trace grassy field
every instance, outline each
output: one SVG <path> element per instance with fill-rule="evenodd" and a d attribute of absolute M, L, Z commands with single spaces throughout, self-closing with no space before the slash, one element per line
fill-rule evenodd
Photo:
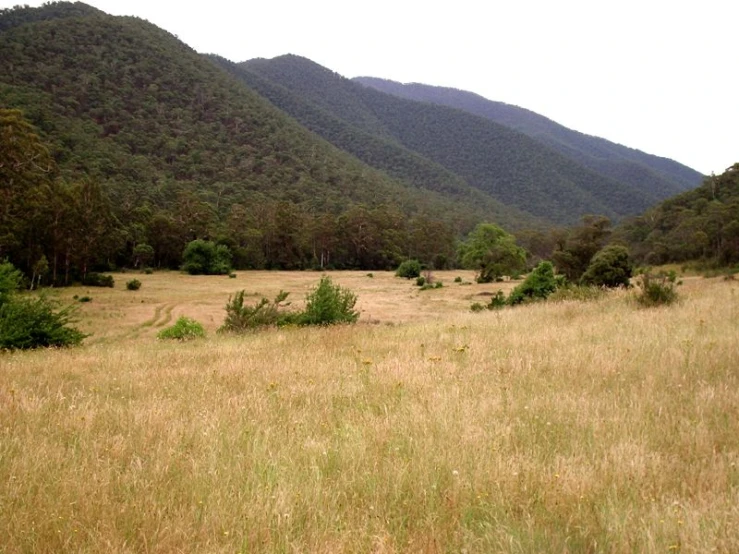
<path fill-rule="evenodd" d="M 470 313 L 468 306 L 501 286 L 452 284 L 453 276 L 473 277 L 466 272 L 438 273 L 445 288 L 420 292 L 409 282 L 381 273 L 343 272 L 331 277 L 359 294 L 360 323 L 349 327 L 271 329 L 241 337 L 217 336 L 228 295 L 241 288 L 270 297 L 285 288 L 298 305 L 320 276 L 314 273 L 244 272 L 235 279 L 167 274 L 137 275 L 144 285 L 137 293 L 124 290 L 127 275 L 118 275 L 115 289 L 69 289 L 58 293 L 61 300 L 89 294 L 94 300 L 81 306 L 82 328 L 95 333 L 79 349 L 0 354 L 0 552 L 215 552 L 374 552 L 625 552 L 739 552 L 739 283 L 717 279 L 686 278 L 679 305 L 648 310 L 637 307 L 629 292 L 617 291 L 593 302 L 544 303 L 494 312 Z M 185 344 L 157 342 L 155 334 L 181 315 L 193 316 L 206 326 L 209 337 Z"/>

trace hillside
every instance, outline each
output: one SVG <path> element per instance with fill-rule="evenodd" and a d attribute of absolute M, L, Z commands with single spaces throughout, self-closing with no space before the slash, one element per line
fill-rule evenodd
<path fill-rule="evenodd" d="M 638 188 L 598 174 L 522 133 L 461 110 L 433 104 L 402 99 L 353 82 L 304 58 L 288 55 L 269 60 L 257 59 L 241 63 L 241 67 L 291 91 L 301 99 L 342 120 L 352 128 L 384 140 L 390 140 L 460 177 L 469 185 L 508 205 L 560 224 L 574 223 L 584 213 L 600 213 L 616 219 L 626 215 L 639 213 L 655 202 L 655 196 Z M 276 95 L 268 96 L 275 104 L 295 117 L 300 118 L 299 110 Z M 338 146 L 343 147 L 341 142 L 324 131 L 321 126 L 302 120 L 306 125 Z M 355 151 L 356 155 L 368 163 L 375 164 L 371 157 Z"/>
<path fill-rule="evenodd" d="M 700 187 L 664 201 L 643 215 L 625 221 L 614 231 L 614 239 L 628 244 L 636 258 L 650 264 L 659 264 L 699 260 L 724 266 L 739 263 L 739 162 L 720 175 L 706 178 Z"/>
<path fill-rule="evenodd" d="M 391 178 L 327 143 L 173 36 L 142 19 L 110 16 L 82 4 L 55 3 L 37 9 L 17 8 L 0 12 L 0 106 L 21 109 L 21 117 L 34 127 L 29 130 L 14 112 L 8 116 L 19 133 L 38 134 L 37 140 L 52 153 L 57 181 L 35 184 L 56 187 L 60 193 L 45 208 L 64 204 L 67 190 L 100 187 L 98 213 L 111 215 L 99 233 L 106 241 L 105 250 L 93 248 L 88 259 L 74 261 L 79 249 L 71 247 L 72 240 L 52 239 L 36 229 L 8 233 L 0 249 L 26 270 L 43 254 L 50 260 L 66 259 L 80 273 L 88 268 L 139 263 L 134 249 L 143 243 L 154 248 L 153 265 L 178 266 L 184 244 L 195 238 L 215 238 L 231 246 L 238 266 L 298 268 L 329 262 L 339 267 L 387 267 L 412 251 L 429 259 L 452 256 L 454 236 L 482 219 L 495 217 L 474 195 L 466 203 L 458 196 L 418 189 Z M 60 228 L 72 229 L 71 219 Z M 69 204 L 68 215 L 78 211 Z"/>
<path fill-rule="evenodd" d="M 414 83 L 404 84 L 388 80 L 370 77 L 356 77 L 354 81 L 372 88 L 407 99 L 434 103 L 464 110 L 519 131 L 548 145 L 564 155 L 605 176 L 633 186 L 652 196 L 656 201 L 698 186 L 703 176 L 690 168 L 667 158 L 652 155 L 597 137 L 587 135 L 567 128 L 545 117 L 523 108 L 489 100 L 475 93 L 449 88 Z"/>

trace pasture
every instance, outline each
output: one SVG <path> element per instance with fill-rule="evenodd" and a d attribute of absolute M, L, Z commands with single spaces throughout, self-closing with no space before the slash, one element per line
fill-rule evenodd
<path fill-rule="evenodd" d="M 739 552 L 739 282 L 687 277 L 676 306 L 650 309 L 637 308 L 629 291 L 616 291 L 592 302 L 549 302 L 473 315 L 468 306 L 516 283 L 459 285 L 452 280 L 458 275 L 471 282 L 471 272 L 437 272 L 445 287 L 425 292 L 389 273 L 339 272 L 330 277 L 358 294 L 361 317 L 356 326 L 268 329 L 238 337 L 217 335 L 229 294 L 242 289 L 272 298 L 283 288 L 297 305 L 320 277 L 318 273 L 239 272 L 236 279 L 164 273 L 134 276 L 144 284 L 139 291 L 125 291 L 125 281 L 135 275 L 116 275 L 115 289 L 73 288 L 56 292 L 61 301 L 88 294 L 93 301 L 80 305 L 80 329 L 94 333 L 81 348 L 0 354 L 0 552 L 212 553 L 589 552 Z M 184 343 L 157 341 L 156 333 L 184 314 L 206 326 L 207 338 Z"/>

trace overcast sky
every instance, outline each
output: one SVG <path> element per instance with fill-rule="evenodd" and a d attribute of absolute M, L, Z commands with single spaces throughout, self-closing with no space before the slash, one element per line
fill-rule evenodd
<path fill-rule="evenodd" d="M 528 108 L 571 128 L 661 156 L 672 158 L 705 173 L 720 172 L 739 160 L 739 44 L 736 33 L 739 5 L 730 0 L 658 1 L 651 0 L 589 1 L 558 0 L 458 1 L 374 0 L 366 3 L 324 0 L 269 0 L 237 2 L 223 0 L 166 2 L 151 0 L 88 0 L 88 4 L 114 15 L 137 15 L 171 32 L 199 52 L 219 54 L 234 61 L 292 53 L 304 56 L 345 76 L 370 76 L 458 88 L 475 92 L 487 98 Z M 0 7 L 8 7 L 19 2 L 0 1 Z M 39 6 L 42 2 L 25 0 L 20 3 Z"/>

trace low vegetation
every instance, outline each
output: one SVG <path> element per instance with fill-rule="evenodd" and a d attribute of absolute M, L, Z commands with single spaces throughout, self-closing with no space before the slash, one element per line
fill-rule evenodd
<path fill-rule="evenodd" d="M 197 338 L 201 338 L 205 336 L 205 331 L 202 325 L 193 319 L 181 315 L 173 326 L 164 329 L 157 334 L 157 338 L 164 340 L 177 340 L 182 341 L 191 340 Z"/>
<path fill-rule="evenodd" d="M 446 287 L 431 295 L 409 295 L 408 284 L 383 271 L 368 280 L 363 272 L 332 274 L 332 279 L 357 292 L 363 320 L 394 324 L 317 327 L 290 326 L 239 336 L 210 333 L 206 339 L 176 343 L 153 340 L 158 322 L 133 335 L 134 322 L 156 321 L 124 288 L 98 290 L 95 302 L 81 307 L 84 327 L 92 319 L 122 332 L 89 338 L 82 348 L 6 353 L 0 357 L 0 535 L 6 552 L 462 552 L 738 552 L 739 376 L 736 370 L 738 282 L 687 276 L 680 290 L 681 301 L 664 310 L 637 309 L 629 300 L 636 292 L 617 289 L 592 302 L 534 302 L 509 310 L 469 314 L 463 308 L 480 292 L 511 289 L 512 283 Z M 211 329 L 223 315 L 223 296 L 234 283 L 228 279 L 159 273 L 141 277 L 147 296 L 175 317 L 186 312 Z M 243 280 L 272 299 L 279 287 L 301 295 L 315 289 L 315 276 L 308 273 L 255 272 Z M 458 274 L 470 280 L 473 272 L 438 272 L 449 283 Z"/>

